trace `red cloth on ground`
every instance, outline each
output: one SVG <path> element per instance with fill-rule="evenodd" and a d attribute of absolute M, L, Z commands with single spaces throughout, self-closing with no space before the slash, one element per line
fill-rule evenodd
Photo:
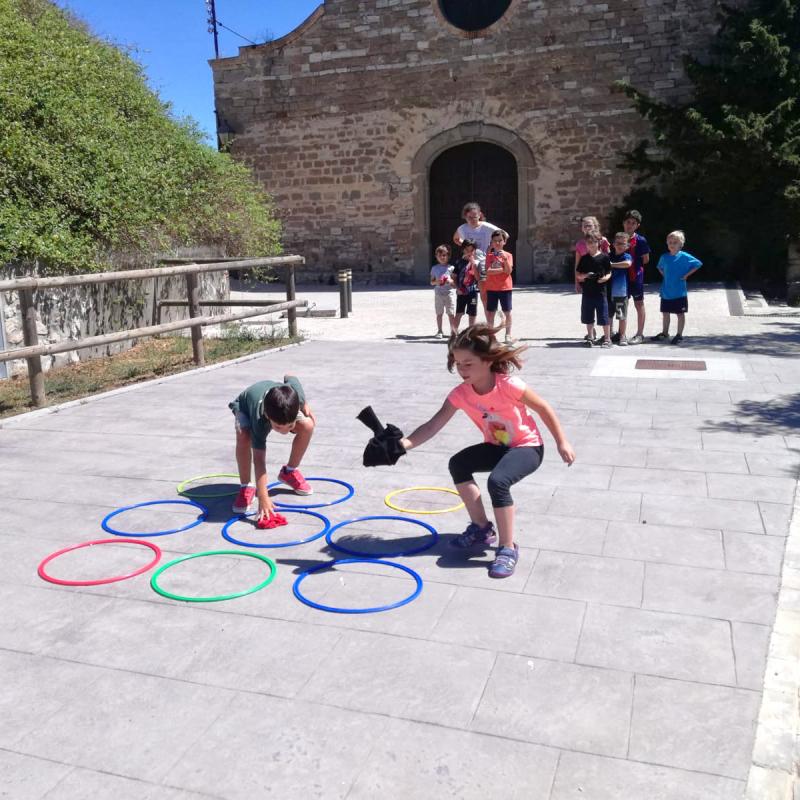
<path fill-rule="evenodd" d="M 257 529 L 271 529 L 288 524 L 287 523 L 287 519 L 281 514 L 276 512 L 271 515 L 257 520 L 256 525 Z"/>

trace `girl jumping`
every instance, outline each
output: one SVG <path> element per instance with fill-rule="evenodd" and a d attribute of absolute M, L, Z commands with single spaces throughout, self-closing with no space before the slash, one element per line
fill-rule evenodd
<path fill-rule="evenodd" d="M 452 541 L 453 546 L 463 549 L 490 546 L 496 539 L 494 524 L 488 520 L 479 489 L 473 478 L 474 472 L 490 472 L 487 484 L 499 533 L 499 546 L 489 570 L 490 578 L 504 578 L 513 575 L 519 554 L 518 547 L 514 540 L 514 504 L 509 490 L 511 486 L 537 469 L 543 459 L 543 442 L 535 421 L 528 409 L 535 411 L 553 436 L 562 460 L 569 465 L 575 460 L 575 454 L 552 407 L 521 380 L 508 374 L 515 368 L 521 368 L 520 354 L 525 349 L 499 343 L 495 336 L 496 330 L 484 325 L 475 325 L 452 337 L 448 347 L 447 367 L 452 373 L 454 366 L 463 382 L 451 391 L 437 413 L 401 442 L 408 451 L 433 438 L 449 421 L 459 409 L 463 410 L 483 433 L 484 442 L 466 448 L 450 458 L 449 469 L 456 488 L 466 507 L 470 520 L 466 530 Z"/>

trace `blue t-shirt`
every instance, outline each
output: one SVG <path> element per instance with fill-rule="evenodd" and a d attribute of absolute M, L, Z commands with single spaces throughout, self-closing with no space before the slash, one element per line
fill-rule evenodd
<path fill-rule="evenodd" d="M 631 253 L 625 252 L 621 256 L 613 252 L 610 257 L 612 270 L 611 287 L 611 293 L 612 297 L 627 297 L 628 292 L 627 288 L 628 284 L 628 270 L 632 261 Z"/>
<path fill-rule="evenodd" d="M 668 253 L 661 256 L 658 263 L 658 268 L 663 274 L 663 281 L 660 294 L 661 298 L 667 300 L 682 298 L 687 296 L 687 286 L 684 276 L 689 272 L 702 266 L 702 262 L 698 259 L 685 251 L 679 251 L 675 256 Z"/>

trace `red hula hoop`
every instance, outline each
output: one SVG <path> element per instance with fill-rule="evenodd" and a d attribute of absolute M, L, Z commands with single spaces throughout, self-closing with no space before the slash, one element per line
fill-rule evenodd
<path fill-rule="evenodd" d="M 110 539 L 94 540 L 67 547 L 50 554 L 38 565 L 38 575 L 44 580 L 58 585 L 69 586 L 86 586 L 103 585 L 128 579 L 141 574 L 149 570 L 159 562 L 162 552 L 160 548 L 151 542 L 137 539 L 121 539 L 117 537 Z M 151 562 L 135 571 L 128 574 L 95 580 L 77 581 L 57 579 L 46 573 L 45 568 L 48 563 L 59 556 L 72 551 L 86 547 L 107 544 L 134 544 L 146 546 L 154 552 L 155 557 Z"/>

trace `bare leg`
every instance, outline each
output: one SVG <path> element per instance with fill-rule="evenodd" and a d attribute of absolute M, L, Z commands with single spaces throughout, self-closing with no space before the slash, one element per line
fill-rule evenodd
<path fill-rule="evenodd" d="M 497 524 L 499 539 L 499 547 L 513 547 L 514 538 L 513 534 L 515 511 L 514 505 L 502 507 L 494 507 L 493 510 Z"/>
<path fill-rule="evenodd" d="M 669 332 L 670 318 L 670 314 L 662 312 L 662 333 L 667 336 Z"/>
<path fill-rule="evenodd" d="M 458 331 L 463 314 L 456 314 L 454 320 L 455 318 L 454 329 L 456 333 Z"/>
<path fill-rule="evenodd" d="M 437 328 L 438 332 L 442 332 L 443 314 L 436 314 L 437 326 Z"/>
<path fill-rule="evenodd" d="M 314 428 L 314 424 L 312 420 L 307 417 L 297 421 L 294 431 L 294 439 L 292 443 L 289 461 L 287 462 L 287 466 L 295 468 L 299 466 L 311 440 Z"/>
<path fill-rule="evenodd" d="M 468 319 L 469 326 L 472 326 L 476 324 L 477 319 L 477 315 L 473 316 L 469 316 Z"/>
<path fill-rule="evenodd" d="M 604 325 L 603 328 L 605 341 L 611 342 L 610 341 L 611 329 L 611 325 Z"/>
<path fill-rule="evenodd" d="M 496 312 L 486 311 L 487 324 L 490 328 L 494 328 L 494 323 Z"/>
<path fill-rule="evenodd" d="M 677 316 L 677 334 L 682 335 L 684 330 L 685 322 L 685 314 L 680 312 Z"/>
<path fill-rule="evenodd" d="M 507 337 L 511 338 L 512 320 L 512 313 L 513 312 L 509 311 L 504 313 L 506 314 L 505 318 L 505 332 Z"/>
<path fill-rule="evenodd" d="M 451 334 L 457 333 L 458 326 L 455 315 L 449 314 L 448 316 L 450 327 Z"/>
<path fill-rule="evenodd" d="M 646 317 L 644 299 L 640 300 L 635 300 L 634 303 L 637 315 L 637 336 L 643 336 Z"/>
<path fill-rule="evenodd" d="M 467 482 L 456 484 L 455 487 L 466 507 L 471 522 L 475 523 L 481 526 L 485 526 L 488 522 L 484 506 L 481 498 L 480 489 L 474 481 L 467 481 Z"/>
<path fill-rule="evenodd" d="M 249 430 L 241 430 L 236 432 L 236 459 L 240 482 L 243 486 L 250 483 L 251 473 L 251 438 Z"/>

